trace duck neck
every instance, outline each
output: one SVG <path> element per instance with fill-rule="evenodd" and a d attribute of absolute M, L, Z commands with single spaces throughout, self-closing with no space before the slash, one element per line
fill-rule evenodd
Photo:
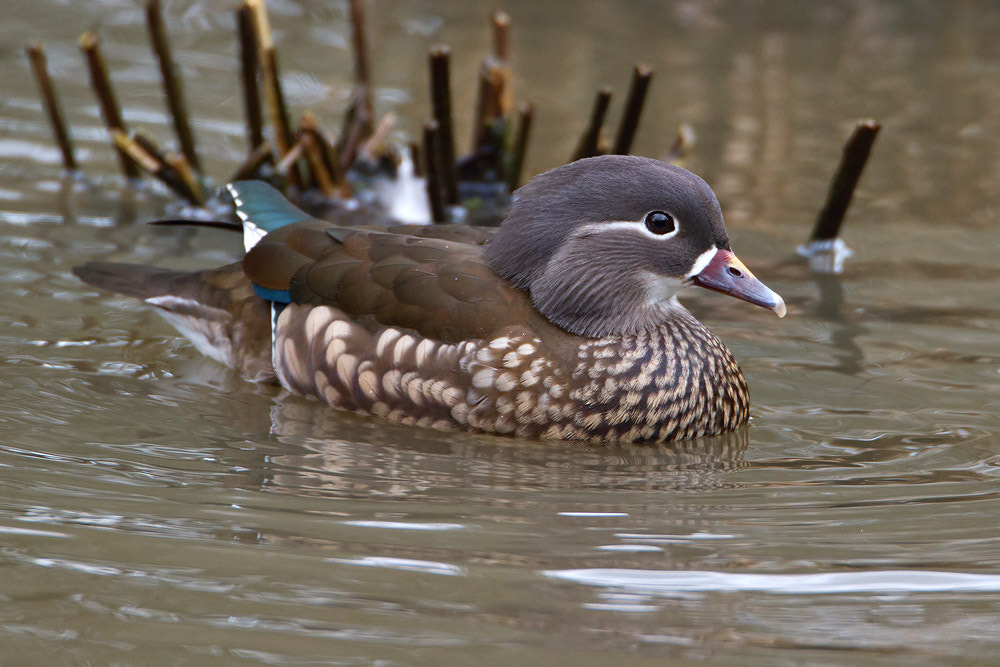
<path fill-rule="evenodd" d="M 544 270 L 532 277 L 526 286 L 536 309 L 550 321 L 571 333 L 592 338 L 608 336 L 629 336 L 663 327 L 677 318 L 690 317 L 675 298 L 683 283 L 678 279 L 657 276 L 631 265 L 625 251 L 620 253 L 606 247 L 592 252 L 581 252 L 582 244 L 576 244 L 559 251 L 545 266 Z"/>

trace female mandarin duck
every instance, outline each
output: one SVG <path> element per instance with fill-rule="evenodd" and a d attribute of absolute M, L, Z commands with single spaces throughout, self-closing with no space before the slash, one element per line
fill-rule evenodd
<path fill-rule="evenodd" d="M 134 265 L 91 263 L 74 269 L 79 278 L 95 286 L 141 298 L 155 306 L 201 350 L 255 381 L 277 380 L 289 391 L 320 398 L 336 408 L 434 428 L 601 442 L 664 442 L 731 431 L 748 423 L 749 403 L 745 377 L 726 346 L 677 302 L 676 293 L 685 284 L 697 284 L 785 314 L 783 299 L 756 279 L 731 251 L 717 198 L 706 183 L 691 172 L 650 158 L 605 156 L 581 160 L 544 173 L 516 192 L 510 213 L 498 230 L 457 225 L 345 228 L 307 216 L 262 182 L 243 182 L 230 185 L 246 234 L 248 251 L 242 263 L 194 274 Z"/>

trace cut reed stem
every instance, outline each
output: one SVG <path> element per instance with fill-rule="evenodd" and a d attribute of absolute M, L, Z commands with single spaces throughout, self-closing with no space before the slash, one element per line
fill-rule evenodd
<path fill-rule="evenodd" d="M 374 116 L 374 107 L 373 103 L 365 25 L 366 19 L 364 4 L 364 0 L 350 0 L 349 6 L 352 29 L 352 42 L 355 64 L 355 82 L 358 87 L 359 101 L 364 114 L 361 119 L 365 126 L 362 137 L 367 137 L 371 132 Z"/>
<path fill-rule="evenodd" d="M 686 123 L 682 123 L 677 130 L 677 134 L 664 160 L 667 162 L 674 162 L 679 161 L 686 157 L 692 151 L 696 141 L 696 136 L 692 127 Z"/>
<path fill-rule="evenodd" d="M 170 112 L 180 148 L 191 166 L 198 172 L 202 170 L 195 146 L 195 142 L 183 93 L 182 80 L 179 68 L 174 63 L 162 15 L 160 0 L 149 0 L 146 9 L 146 17 L 153 50 L 159 64 L 167 106 Z"/>
<path fill-rule="evenodd" d="M 396 115 L 392 113 L 387 113 L 382 118 L 371 135 L 360 148 L 359 152 L 367 158 L 373 160 L 377 158 L 380 154 L 384 154 L 387 150 L 386 145 L 390 131 L 397 121 Z"/>
<path fill-rule="evenodd" d="M 340 157 L 336 148 L 320 128 L 314 114 L 307 109 L 303 114 L 300 123 L 300 129 L 310 134 L 317 149 L 332 183 L 337 191 L 337 195 L 341 197 L 349 197 L 350 193 L 343 171 Z"/>
<path fill-rule="evenodd" d="M 442 192 L 441 171 L 439 162 L 441 155 L 441 151 L 437 145 L 440 133 L 439 124 L 434 120 L 427 120 L 423 126 L 423 140 L 424 170 L 426 181 L 426 187 L 431 211 L 432 221 L 438 223 L 446 221 L 446 215 Z"/>
<path fill-rule="evenodd" d="M 510 18 L 508 14 L 502 11 L 495 11 L 492 16 L 491 20 L 493 31 L 494 56 L 499 60 L 504 61 L 508 60 L 509 54 L 509 44 Z"/>
<path fill-rule="evenodd" d="M 825 203 L 820 212 L 809 240 L 814 241 L 829 240 L 837 238 L 860 177 L 869 157 L 871 148 L 882 125 L 873 120 L 866 120 L 858 123 L 844 147 L 839 165 L 831 183 Z"/>
<path fill-rule="evenodd" d="M 258 61 L 272 124 L 275 130 L 275 138 L 279 151 L 283 155 L 288 153 L 295 141 L 294 135 L 291 130 L 281 84 L 276 52 L 265 6 L 263 0 L 245 0 L 245 5 L 250 8 L 253 16 L 258 48 Z"/>
<path fill-rule="evenodd" d="M 473 152 L 482 147 L 490 145 L 495 143 L 496 123 L 504 117 L 506 112 L 505 103 L 505 90 L 509 76 L 509 68 L 488 57 L 483 63 L 480 72 L 476 111 L 476 115 L 473 122 L 473 131 L 472 148 Z"/>
<path fill-rule="evenodd" d="M 317 142 L 315 134 L 300 128 L 300 139 L 303 143 L 305 153 L 315 184 L 324 197 L 331 198 L 335 196 L 337 192 L 330 174 L 325 164 L 321 150 Z"/>
<path fill-rule="evenodd" d="M 266 143 L 261 143 L 254 149 L 229 180 L 229 182 L 252 179 L 260 177 L 260 171 L 264 164 L 274 159 L 274 155 L 270 146 Z"/>
<path fill-rule="evenodd" d="M 124 153 L 139 166 L 164 184 L 177 195 L 198 207 L 204 204 L 204 197 L 200 187 L 195 180 L 193 186 L 181 171 L 172 163 L 169 156 L 165 157 L 151 140 L 144 136 L 130 136 L 122 129 L 114 128 L 109 131 L 112 140 L 117 149 Z"/>
<path fill-rule="evenodd" d="M 109 132 L 113 130 L 119 130 L 127 135 L 127 131 L 108 76 L 106 65 L 100 50 L 97 36 L 92 32 L 88 31 L 80 37 L 80 46 L 86 58 L 92 87 L 98 100 L 102 115 Z M 122 171 L 127 179 L 137 179 L 140 175 L 139 167 L 131 156 L 116 145 Z"/>
<path fill-rule="evenodd" d="M 438 173 L 445 202 L 450 205 L 458 203 L 457 175 L 453 134 L 449 66 L 450 48 L 441 44 L 430 49 L 429 55 L 433 117 L 436 123 L 433 145 L 438 157 L 427 156 L 425 163 L 438 162 Z M 424 128 L 425 152 L 428 146 L 427 137 L 428 132 L 426 124 Z"/>
<path fill-rule="evenodd" d="M 652 77 L 652 70 L 647 66 L 639 66 L 635 67 L 620 127 L 614 145 L 613 154 L 629 154 L 639 123 L 648 87 Z"/>
<path fill-rule="evenodd" d="M 573 156 L 572 161 L 601 154 L 600 144 L 602 127 L 609 107 L 612 95 L 610 88 L 603 87 L 597 91 L 589 122 L 582 135 Z"/>
<path fill-rule="evenodd" d="M 506 181 L 510 191 L 516 190 L 520 185 L 523 168 L 535 108 L 529 103 L 521 106 L 518 115 L 518 126 L 506 171 Z"/>
<path fill-rule="evenodd" d="M 189 194 L 188 200 L 197 206 L 203 206 L 206 200 L 204 192 L 193 170 L 191 165 L 183 154 L 177 153 L 168 153 L 165 158 L 166 164 L 170 166 L 179 176 L 183 184 L 185 189 Z"/>
<path fill-rule="evenodd" d="M 50 122 L 55 140 L 60 150 L 64 168 L 71 171 L 76 170 L 78 167 L 71 138 L 64 120 L 60 104 L 47 68 L 47 61 L 43 46 L 40 42 L 25 47 L 25 51 L 29 59 L 33 74 L 41 93 L 43 104 Z"/>
<path fill-rule="evenodd" d="M 253 9 L 244 3 L 236 11 L 241 70 L 241 77 L 248 145 L 251 155 L 264 143 L 263 128 L 263 120 L 258 79 L 259 67 L 259 50 L 254 23 Z"/>
<path fill-rule="evenodd" d="M 275 166 L 276 171 L 287 175 L 294 166 L 298 159 L 302 157 L 305 145 L 303 141 L 300 139 L 294 142 L 290 148 L 281 158 Z"/>

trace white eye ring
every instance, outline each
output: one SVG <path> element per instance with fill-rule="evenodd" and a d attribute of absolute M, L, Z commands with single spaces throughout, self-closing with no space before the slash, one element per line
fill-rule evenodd
<path fill-rule="evenodd" d="M 650 230 L 645 222 L 648 215 L 639 220 L 592 223 L 584 225 L 573 232 L 574 236 L 590 235 L 596 233 L 607 233 L 622 229 L 636 230 L 649 239 L 661 242 L 674 237 L 678 234 L 680 227 L 675 217 L 669 216 L 674 223 L 673 230 L 666 233 L 656 233 Z M 662 213 L 662 211 L 655 211 L 652 213 Z"/>
<path fill-rule="evenodd" d="M 645 228 L 651 233 L 658 236 L 664 236 L 676 232 L 676 222 L 673 216 L 666 212 L 657 210 L 658 211 L 652 211 L 645 216 L 644 221 Z"/>

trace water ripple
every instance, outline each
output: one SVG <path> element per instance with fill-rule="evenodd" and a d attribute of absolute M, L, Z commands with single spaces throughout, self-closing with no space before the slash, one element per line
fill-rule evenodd
<path fill-rule="evenodd" d="M 732 573 L 712 571 L 655 570 L 591 568 L 585 569 L 542 571 L 542 576 L 595 586 L 618 588 L 651 594 L 666 594 L 690 592 L 761 592 L 798 595 L 821 594 L 963 592 L 1000 592 L 1000 575 L 978 574 L 945 571 L 899 570 L 805 574 L 770 574 Z"/>

